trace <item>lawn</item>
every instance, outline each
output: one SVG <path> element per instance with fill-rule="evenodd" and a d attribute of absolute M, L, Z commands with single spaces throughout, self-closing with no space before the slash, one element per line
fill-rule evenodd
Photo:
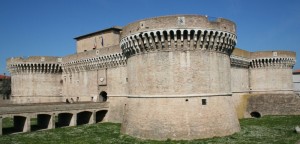
<path fill-rule="evenodd" d="M 208 143 L 212 144 L 216 143 L 223 144 L 232 144 L 236 143 L 243 144 L 251 144 L 255 143 L 268 144 L 293 144 L 300 140 L 300 134 L 297 134 L 294 129 L 296 125 L 300 125 L 300 116 L 265 116 L 261 118 L 249 119 L 244 119 L 240 120 L 241 128 L 240 132 L 230 136 L 225 137 L 205 139 L 201 140 L 183 141 L 173 141 L 169 140 L 163 141 L 143 140 L 134 138 L 129 136 L 120 134 L 120 128 L 121 124 L 109 123 L 100 123 L 92 125 L 84 125 L 76 127 L 71 127 L 59 128 L 50 130 L 19 134 L 7 135 L 0 136 L 0 143 L 3 144 L 17 143 L 20 144 L 24 143 L 29 144 L 39 144 L 48 143 L 59 144 L 69 143 L 76 144 L 74 143 L 83 144 L 92 143 L 114 144 L 118 143 L 127 144 L 139 143 L 156 144 L 177 144 L 182 143 L 195 144 Z M 4 125 L 8 124 L 9 127 L 9 122 L 4 122 Z"/>

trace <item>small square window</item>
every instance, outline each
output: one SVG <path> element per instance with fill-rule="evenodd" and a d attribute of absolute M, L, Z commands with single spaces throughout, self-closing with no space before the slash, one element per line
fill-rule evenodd
<path fill-rule="evenodd" d="M 202 99 L 202 105 L 207 105 L 207 100 L 206 99 Z"/>

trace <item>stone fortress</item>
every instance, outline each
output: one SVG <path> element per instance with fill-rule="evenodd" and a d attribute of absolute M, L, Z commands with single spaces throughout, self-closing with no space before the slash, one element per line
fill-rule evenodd
<path fill-rule="evenodd" d="M 249 52 L 235 47 L 237 40 L 235 23 L 227 19 L 219 18 L 211 20 L 207 16 L 195 15 L 174 15 L 146 19 L 131 23 L 123 27 L 113 27 L 77 37 L 75 39 L 77 43 L 77 53 L 63 57 L 55 57 L 39 56 L 24 58 L 8 58 L 7 67 L 11 73 L 12 85 L 11 101 L 16 104 L 76 101 L 82 102 L 101 101 L 103 97 L 108 97 L 109 107 L 105 120 L 111 122 L 122 123 L 121 132 L 138 138 L 164 140 L 169 139 L 196 139 L 230 135 L 240 130 L 238 118 L 257 117 L 264 115 L 300 114 L 299 110 L 300 98 L 293 92 L 292 69 L 295 63 L 295 52 L 285 51 L 273 51 Z"/>

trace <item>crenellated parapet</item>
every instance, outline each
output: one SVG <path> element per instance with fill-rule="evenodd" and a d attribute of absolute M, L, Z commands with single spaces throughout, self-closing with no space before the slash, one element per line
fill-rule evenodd
<path fill-rule="evenodd" d="M 80 59 L 70 61 L 62 63 L 62 68 L 64 73 L 69 73 L 85 71 L 96 70 L 100 69 L 107 68 L 122 66 L 126 65 L 126 57 L 121 53 L 115 53 L 113 54 L 103 55 L 95 57 Z"/>
<path fill-rule="evenodd" d="M 257 52 L 251 53 L 251 57 L 250 68 L 288 68 L 292 69 L 295 64 L 296 60 L 295 54 L 294 52 L 282 51 L 272 51 L 268 52 Z"/>
<path fill-rule="evenodd" d="M 264 58 L 252 59 L 250 64 L 251 68 L 264 68 L 268 67 L 277 68 L 292 68 L 294 65 L 296 61 L 295 58 L 272 58 L 268 57 L 270 58 Z"/>
<path fill-rule="evenodd" d="M 15 74 L 28 73 L 61 73 L 62 71 L 61 66 L 62 58 L 58 57 L 53 57 L 35 56 L 31 56 L 33 57 L 24 58 L 20 57 L 12 58 L 7 59 L 7 68 L 13 76 Z"/>
<path fill-rule="evenodd" d="M 187 15 L 182 15 L 178 16 L 172 16 L 162 17 L 147 19 L 130 24 L 124 27 L 121 41 L 120 46 L 124 54 L 128 57 L 132 55 L 156 51 L 164 51 L 187 50 L 207 50 L 230 54 L 236 44 L 235 25 L 234 23 L 225 19 L 219 18 L 213 21 L 209 21 L 208 17 L 203 16 Z"/>
<path fill-rule="evenodd" d="M 233 49 L 236 44 L 236 36 L 233 34 L 225 32 L 213 30 L 193 29 L 170 29 L 166 30 L 149 31 L 142 33 L 138 33 L 124 37 L 121 41 L 121 48 L 126 55 L 127 56 L 154 51 L 158 51 L 165 50 L 163 51 L 182 50 L 193 50 L 197 49 L 202 50 L 213 50 L 219 52 L 226 53 L 230 53 Z"/>

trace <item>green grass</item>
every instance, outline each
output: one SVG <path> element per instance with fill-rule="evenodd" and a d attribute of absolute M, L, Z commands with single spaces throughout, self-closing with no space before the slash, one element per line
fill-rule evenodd
<path fill-rule="evenodd" d="M 251 144 L 255 143 L 268 144 L 293 144 L 300 140 L 300 134 L 297 134 L 294 129 L 296 125 L 300 125 L 300 116 L 267 116 L 257 119 L 244 119 L 240 120 L 241 127 L 241 131 L 237 133 L 230 136 L 200 140 L 184 141 L 173 141 L 169 140 L 163 141 L 143 140 L 120 134 L 120 128 L 121 124 L 107 123 L 102 123 L 91 125 L 84 125 L 76 127 L 72 127 L 60 128 L 44 131 L 39 131 L 28 133 L 19 134 L 11 135 L 6 135 L 0 136 L 0 143 L 3 144 L 17 143 L 20 144 L 36 144 L 51 143 L 55 144 L 60 143 L 60 144 L 69 143 L 85 144 L 90 143 L 117 144 L 115 143 L 130 144 L 137 144 L 141 143 L 150 144 L 150 143 L 157 144 L 177 144 L 181 143 L 194 144 L 206 144 L 204 143 L 212 144 L 216 143 L 221 144 Z M 6 125 L 6 122 L 3 123 Z"/>

